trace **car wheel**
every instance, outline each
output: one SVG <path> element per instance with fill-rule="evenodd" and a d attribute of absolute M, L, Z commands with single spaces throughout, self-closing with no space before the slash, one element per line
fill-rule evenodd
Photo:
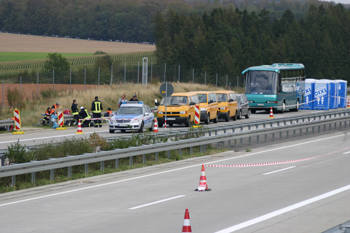
<path fill-rule="evenodd" d="M 144 124 L 142 121 L 139 131 L 138 129 L 138 133 L 142 133 L 143 132 Z"/>
<path fill-rule="evenodd" d="M 126 132 L 126 130 L 121 130 L 122 133 Z"/>
<path fill-rule="evenodd" d="M 250 118 L 251 110 L 248 110 L 248 112 L 246 116 L 245 116 L 248 120 L 249 116 Z"/>
<path fill-rule="evenodd" d="M 236 118 L 241 119 L 242 117 L 242 113 L 240 109 L 238 117 Z"/>
<path fill-rule="evenodd" d="M 110 128 L 109 132 L 112 133 L 116 132 L 114 131 L 116 130 L 111 130 Z"/>
<path fill-rule="evenodd" d="M 229 118 L 230 113 L 229 111 L 226 117 L 225 116 L 225 121 L 228 122 L 229 122 L 230 116 Z"/>
<path fill-rule="evenodd" d="M 150 128 L 148 129 L 152 132 L 153 131 L 154 123 L 154 121 L 153 121 Z"/>
<path fill-rule="evenodd" d="M 233 121 L 236 121 L 237 119 L 237 111 L 236 111 L 234 116 L 232 117 Z"/>
<path fill-rule="evenodd" d="M 216 115 L 216 116 L 213 120 L 214 123 L 217 123 L 218 121 L 218 115 Z"/>
<path fill-rule="evenodd" d="M 185 121 L 185 126 L 188 127 L 190 127 L 190 118 L 187 118 L 186 123 Z"/>
<path fill-rule="evenodd" d="M 209 124 L 210 119 L 210 115 L 208 113 L 207 116 L 205 120 L 205 124 Z"/>

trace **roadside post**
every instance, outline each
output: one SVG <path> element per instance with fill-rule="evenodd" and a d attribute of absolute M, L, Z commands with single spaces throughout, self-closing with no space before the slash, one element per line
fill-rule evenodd
<path fill-rule="evenodd" d="M 14 130 L 13 134 L 24 134 L 24 132 L 19 130 L 21 129 L 21 124 L 20 111 L 17 109 L 15 109 L 14 112 L 14 118 L 15 128 L 14 126 L 15 132 Z"/>
<path fill-rule="evenodd" d="M 59 107 L 58 116 L 58 123 L 59 127 L 55 129 L 58 130 L 65 130 L 68 128 L 64 127 L 63 128 L 64 122 L 64 117 L 63 110 L 62 106 Z"/>
<path fill-rule="evenodd" d="M 164 97 L 165 97 L 165 118 L 164 122 L 165 128 L 165 134 L 166 132 L 167 116 L 167 97 L 169 97 L 173 94 L 174 90 L 173 86 L 171 86 L 173 85 L 167 82 L 166 82 L 161 85 L 159 90 L 161 95 Z"/>

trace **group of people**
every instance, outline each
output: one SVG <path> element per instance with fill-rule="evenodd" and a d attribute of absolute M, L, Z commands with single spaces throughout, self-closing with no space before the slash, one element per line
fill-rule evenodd
<path fill-rule="evenodd" d="M 48 107 L 44 115 L 43 121 L 43 125 L 48 124 L 50 119 L 52 116 L 56 116 L 57 114 L 57 110 L 60 106 L 60 102 L 55 102 L 57 103 L 52 106 L 53 107 Z"/>
<path fill-rule="evenodd" d="M 74 125 L 75 123 L 76 125 L 81 118 L 82 120 L 82 127 L 90 127 L 92 122 L 90 119 L 93 118 L 101 118 L 102 116 L 102 109 L 103 111 L 102 103 L 98 98 L 98 96 L 96 96 L 94 101 L 93 101 L 91 106 L 92 116 L 92 118 L 87 109 L 82 106 L 80 108 L 80 112 L 79 109 L 79 105 L 75 99 L 74 99 L 71 107 L 72 113 L 75 119 Z M 94 120 L 94 127 L 102 127 L 102 123 L 101 119 L 97 119 L 99 120 Z M 104 115 L 104 117 L 109 117 L 112 112 L 110 107 Z"/>
<path fill-rule="evenodd" d="M 79 109 L 79 105 L 76 100 L 77 99 L 74 99 L 71 107 L 71 111 L 76 121 L 72 124 L 78 124 L 78 123 L 81 118 L 82 127 L 88 127 L 92 126 L 92 120 L 88 119 L 95 118 L 101 118 L 102 116 L 102 109 L 103 111 L 102 103 L 98 98 L 98 96 L 96 96 L 94 101 L 93 101 L 91 106 L 92 116 L 92 118 L 87 109 L 82 106 Z M 48 107 L 45 113 L 43 120 L 43 125 L 48 124 L 50 120 L 50 118 L 57 118 L 57 109 L 60 108 L 60 102 L 56 102 L 52 107 Z M 119 108 L 121 104 L 129 102 L 125 97 L 125 94 L 123 94 L 121 98 L 118 101 L 118 106 Z M 102 127 L 102 123 L 101 119 L 97 119 L 99 120 L 94 120 L 94 127 Z M 104 117 L 110 117 L 112 113 L 111 108 L 108 108 L 107 112 L 104 115 Z M 136 94 L 134 94 L 132 98 L 129 101 L 139 101 Z"/>
<path fill-rule="evenodd" d="M 122 96 L 118 101 L 118 106 L 120 109 L 121 104 L 127 103 L 128 102 L 126 98 L 125 99 L 125 94 L 122 94 Z M 129 101 L 129 102 L 132 101 L 140 101 L 137 99 L 137 95 L 135 93 L 133 96 Z"/>

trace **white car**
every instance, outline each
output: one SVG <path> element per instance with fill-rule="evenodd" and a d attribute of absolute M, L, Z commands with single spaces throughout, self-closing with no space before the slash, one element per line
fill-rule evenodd
<path fill-rule="evenodd" d="M 149 107 L 150 106 L 145 105 L 140 101 L 136 102 L 129 102 L 122 104 L 118 110 L 113 114 L 109 121 L 109 132 L 114 133 L 116 129 L 124 132 L 127 130 L 142 132 L 144 128 L 152 130 L 154 122 L 154 115 Z"/>

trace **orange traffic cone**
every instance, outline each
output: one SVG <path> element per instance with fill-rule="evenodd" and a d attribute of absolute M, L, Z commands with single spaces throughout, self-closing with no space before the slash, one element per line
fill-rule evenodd
<path fill-rule="evenodd" d="M 186 209 L 184 219 L 183 227 L 182 231 L 183 233 L 186 232 L 186 233 L 188 232 L 192 232 L 190 222 L 189 212 L 188 209 Z"/>
<path fill-rule="evenodd" d="M 269 118 L 274 118 L 273 114 L 273 110 L 271 106 L 270 110 L 270 114 Z"/>
<path fill-rule="evenodd" d="M 156 122 L 154 122 L 153 131 L 154 133 L 158 133 L 158 127 L 157 120 L 155 117 L 154 121 Z"/>
<path fill-rule="evenodd" d="M 347 108 L 350 108 L 350 99 L 348 99 L 347 102 Z"/>
<path fill-rule="evenodd" d="M 77 131 L 75 134 L 85 134 L 82 132 L 81 123 L 80 119 L 79 119 Z"/>
<path fill-rule="evenodd" d="M 201 173 L 199 187 L 194 191 L 211 191 L 211 189 L 209 189 L 207 184 L 205 172 L 204 164 L 202 164 Z"/>

